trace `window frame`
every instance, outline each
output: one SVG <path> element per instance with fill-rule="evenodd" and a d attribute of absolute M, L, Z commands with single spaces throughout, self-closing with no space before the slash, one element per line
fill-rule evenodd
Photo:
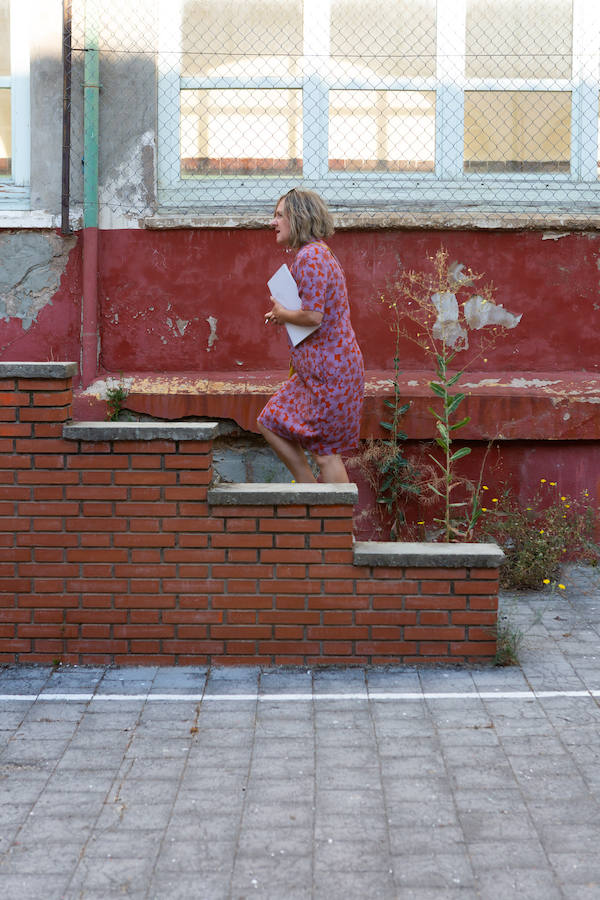
<path fill-rule="evenodd" d="M 0 209 L 28 209 L 30 198 L 30 177 L 31 157 L 30 134 L 30 0 L 10 0 L 10 37 L 11 73 L 7 76 L 0 76 L 0 88 L 9 88 L 11 93 L 11 159 L 11 176 L 0 177 Z"/>
<path fill-rule="evenodd" d="M 159 3 L 159 47 L 174 48 L 158 54 L 158 199 L 161 208 L 229 209 L 228 192 L 238 200 L 242 186 L 248 206 L 259 206 L 298 183 L 329 195 L 332 206 L 390 207 L 425 202 L 438 210 L 463 204 L 489 210 L 535 206 L 561 207 L 600 202 L 600 183 L 598 171 L 598 129 L 600 86 L 600 4 L 595 0 L 573 0 L 572 70 L 570 79 L 547 79 L 469 78 L 465 77 L 467 0 L 438 0 L 436 14 L 436 77 L 380 78 L 376 81 L 324 77 L 319 68 L 319 58 L 329 58 L 330 0 L 304 0 L 303 29 L 303 74 L 298 77 L 181 77 L 181 39 L 183 0 Z M 173 128 L 174 110 L 180 123 L 182 91 L 217 88 L 261 88 L 302 89 L 303 133 L 324 135 L 316 151 L 303 160 L 303 176 L 203 176 L 197 179 L 180 178 L 179 128 Z M 328 171 L 329 90 L 434 91 L 436 98 L 435 127 L 435 169 L 431 172 L 362 172 Z M 464 98 L 468 91 L 520 92 L 569 92 L 571 98 L 570 172 L 488 173 L 464 171 Z"/>

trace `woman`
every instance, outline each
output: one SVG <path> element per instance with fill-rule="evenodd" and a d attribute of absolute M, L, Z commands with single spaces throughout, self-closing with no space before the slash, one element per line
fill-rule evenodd
<path fill-rule="evenodd" d="M 270 297 L 273 307 L 264 317 L 268 324 L 291 324 L 318 327 L 291 351 L 292 375 L 270 400 L 258 417 L 258 428 L 298 482 L 312 482 L 316 480 L 304 452 L 309 449 L 320 469 L 321 480 L 330 483 L 349 481 L 340 453 L 358 446 L 364 387 L 364 364 L 351 323 L 345 276 L 339 263 L 323 239 L 333 234 L 333 220 L 325 204 L 313 191 L 294 189 L 278 200 L 273 221 L 277 245 L 297 250 L 291 269 L 301 300 L 301 309 L 289 310 Z"/>

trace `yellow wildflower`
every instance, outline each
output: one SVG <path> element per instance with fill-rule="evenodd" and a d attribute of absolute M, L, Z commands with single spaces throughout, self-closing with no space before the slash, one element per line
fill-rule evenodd
<path fill-rule="evenodd" d="M 497 498 L 493 498 L 492 501 L 492 502 L 497 503 L 499 502 Z"/>
<path fill-rule="evenodd" d="M 482 489 L 487 491 L 488 490 L 489 490 L 488 486 L 484 485 L 483 484 Z"/>
<path fill-rule="evenodd" d="M 565 585 L 561 584 L 558 585 L 559 589 L 565 590 L 566 589 Z"/>
<path fill-rule="evenodd" d="M 542 529 L 538 532 L 541 534 L 544 534 L 545 533 L 544 529 Z"/>
<path fill-rule="evenodd" d="M 550 579 L 543 579 L 543 583 L 546 584 L 550 584 Z"/>
<path fill-rule="evenodd" d="M 547 480 L 545 478 L 541 478 L 543 479 L 540 479 L 541 484 L 542 483 L 546 483 Z"/>

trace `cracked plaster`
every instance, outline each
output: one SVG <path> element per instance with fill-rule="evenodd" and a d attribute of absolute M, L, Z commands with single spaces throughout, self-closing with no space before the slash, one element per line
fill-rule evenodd
<path fill-rule="evenodd" d="M 64 238 L 52 233 L 38 232 L 7 232 L 0 235 L 0 257 L 2 261 L 0 272 L 0 319 L 6 321 L 13 318 L 21 321 L 23 330 L 28 330 L 42 309 L 52 302 L 52 298 L 59 288 L 61 277 L 67 265 L 70 252 L 77 242 L 74 236 Z"/>

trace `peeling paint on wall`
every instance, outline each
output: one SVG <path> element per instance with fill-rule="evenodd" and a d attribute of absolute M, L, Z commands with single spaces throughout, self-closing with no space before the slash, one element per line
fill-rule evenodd
<path fill-rule="evenodd" d="M 447 291 L 433 294 L 431 299 L 437 313 L 437 318 L 432 329 L 432 335 L 435 339 L 444 340 L 447 345 L 457 350 L 467 349 L 469 345 L 467 330 L 460 324 L 459 304 L 454 293 Z M 497 325 L 509 329 L 517 326 L 523 315 L 515 315 L 504 309 L 503 305 L 497 305 L 492 301 L 478 295 L 474 295 L 463 304 L 464 321 L 470 330 L 479 330 L 488 325 Z M 457 270 L 463 267 L 459 266 Z"/>
<path fill-rule="evenodd" d="M 100 228 L 139 227 L 138 217 L 150 215 L 154 212 L 155 200 L 154 194 L 155 166 L 155 134 L 149 130 L 139 136 L 124 159 L 106 175 L 100 187 Z M 126 210 L 136 210 L 135 214 L 129 214 Z"/>
<path fill-rule="evenodd" d="M 466 332 L 458 322 L 459 314 L 458 302 L 453 292 L 441 292 L 432 295 L 431 300 L 438 314 L 436 321 L 433 326 L 432 334 L 435 339 L 442 339 L 451 347 L 458 349 L 468 348 L 468 337 Z"/>
<path fill-rule="evenodd" d="M 504 309 L 502 305 L 498 305 L 477 295 L 470 298 L 464 305 L 464 315 L 470 329 L 478 330 L 488 325 L 499 325 L 504 328 L 511 329 L 517 326 L 522 318 L 522 314 L 516 315 Z"/>
<path fill-rule="evenodd" d="M 122 386 L 128 392 L 130 391 L 134 382 L 134 378 L 130 376 L 126 377 L 117 378 L 110 376 L 105 379 L 98 379 L 90 386 L 89 393 L 100 400 L 107 400 L 109 390 L 114 390 Z"/>
<path fill-rule="evenodd" d="M 190 324 L 190 320 L 186 320 L 178 318 L 174 321 L 168 316 L 166 320 L 168 326 L 173 332 L 177 336 L 183 337 L 187 328 Z M 170 303 L 168 309 L 171 305 Z"/>
<path fill-rule="evenodd" d="M 213 316 L 209 316 L 205 321 L 209 324 L 210 332 L 208 339 L 207 348 L 207 352 L 210 352 L 214 344 L 218 339 L 217 330 L 217 318 Z"/>
<path fill-rule="evenodd" d="M 0 320 L 19 319 L 24 331 L 28 330 L 41 310 L 50 303 L 60 284 L 61 277 L 67 265 L 70 253 L 76 242 L 75 235 L 65 238 L 49 232 L 0 232 L 0 257 L 2 264 L 0 271 Z"/>

